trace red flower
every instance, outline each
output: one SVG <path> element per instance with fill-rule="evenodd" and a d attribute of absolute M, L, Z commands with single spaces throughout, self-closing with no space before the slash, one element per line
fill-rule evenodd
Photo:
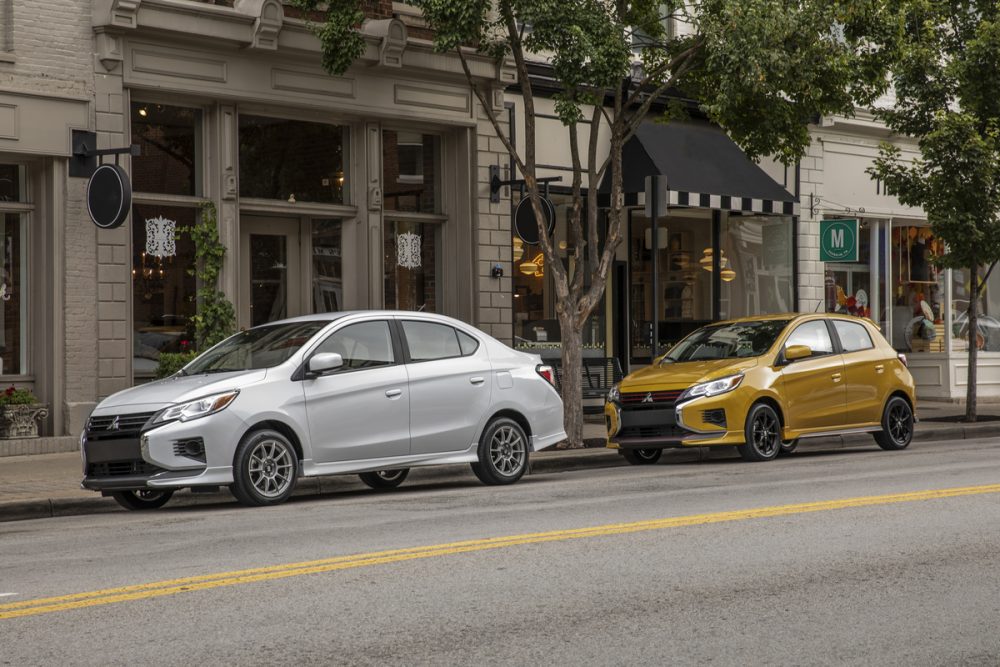
<path fill-rule="evenodd" d="M 13 385 L 6 389 L 5 393 L 8 397 L 14 394 L 16 390 L 14 386 Z"/>

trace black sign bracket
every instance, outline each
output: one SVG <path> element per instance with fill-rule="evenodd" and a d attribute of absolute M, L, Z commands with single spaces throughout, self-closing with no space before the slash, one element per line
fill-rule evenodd
<path fill-rule="evenodd" d="M 132 144 L 128 147 L 108 149 L 97 149 L 97 132 L 82 130 L 72 130 L 71 142 L 72 154 L 69 164 L 69 177 L 76 177 L 89 178 L 97 168 L 100 156 L 115 155 L 115 164 L 118 164 L 118 156 L 127 153 L 134 157 L 140 156 L 140 148 L 138 144 Z"/>
<path fill-rule="evenodd" d="M 499 176 L 499 166 L 495 165 L 489 165 L 490 187 L 490 201 L 497 204 L 500 200 L 499 191 L 504 185 L 512 185 L 519 186 L 523 195 L 525 187 L 525 183 L 524 179 L 517 179 L 501 180 Z M 535 179 L 539 183 L 544 184 L 544 190 L 542 195 L 547 198 L 548 194 L 549 183 L 562 181 L 562 176 L 554 176 Z"/>

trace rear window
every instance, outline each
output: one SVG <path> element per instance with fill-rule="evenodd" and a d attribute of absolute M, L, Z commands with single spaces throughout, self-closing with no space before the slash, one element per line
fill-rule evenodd
<path fill-rule="evenodd" d="M 844 352 L 851 352 L 865 350 L 875 348 L 870 335 L 865 326 L 859 323 L 851 322 L 840 320 L 833 320 L 834 325 L 841 343 Z"/>

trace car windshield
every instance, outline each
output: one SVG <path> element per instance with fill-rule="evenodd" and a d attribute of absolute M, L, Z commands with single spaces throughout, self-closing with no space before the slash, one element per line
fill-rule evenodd
<path fill-rule="evenodd" d="M 227 339 L 200 356 L 183 368 L 181 372 L 186 375 L 240 371 L 269 368 L 279 365 L 288 359 L 329 322 L 317 320 L 261 326 L 241 332 Z"/>
<path fill-rule="evenodd" d="M 769 350 L 790 320 L 783 319 L 740 322 L 727 324 L 706 326 L 696 331 L 675 345 L 662 360 L 662 364 L 691 361 L 754 357 L 759 356 Z"/>

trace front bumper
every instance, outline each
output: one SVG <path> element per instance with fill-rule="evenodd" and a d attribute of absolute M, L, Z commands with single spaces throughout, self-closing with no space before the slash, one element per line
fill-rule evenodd
<path fill-rule="evenodd" d="M 605 403 L 605 418 L 608 434 L 608 447 L 618 449 L 633 449 L 743 444 L 744 439 L 742 428 L 743 418 L 737 415 L 728 394 L 714 397 L 700 397 L 681 404 L 655 404 L 645 407 L 623 407 L 613 403 Z M 731 430 L 730 425 L 737 425 L 736 430 Z"/>
<path fill-rule="evenodd" d="M 83 488 L 100 491 L 172 488 L 227 485 L 233 482 L 232 461 L 239 438 L 245 430 L 245 424 L 233 413 L 223 411 L 211 416 L 186 422 L 172 422 L 122 438 L 109 438 L 102 432 L 97 440 L 86 435 L 82 443 L 85 476 L 81 484 Z M 200 442 L 202 453 L 198 455 L 199 446 L 191 444 Z"/>

